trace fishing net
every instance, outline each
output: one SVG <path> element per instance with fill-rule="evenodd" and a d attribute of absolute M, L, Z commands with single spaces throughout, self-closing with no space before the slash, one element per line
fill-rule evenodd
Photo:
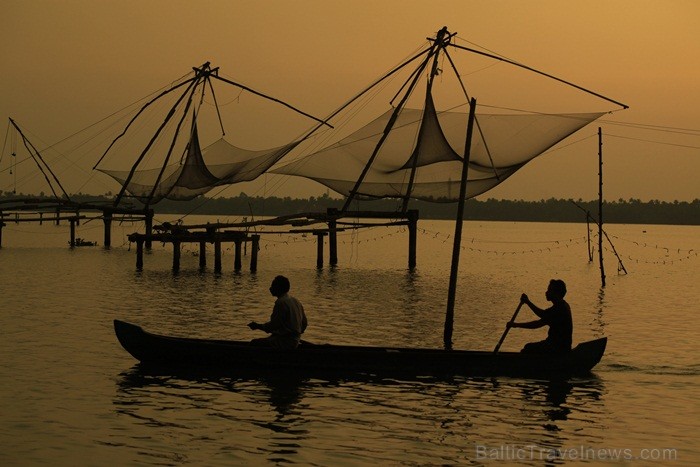
<path fill-rule="evenodd" d="M 143 202 L 155 203 L 165 198 L 173 200 L 189 200 L 205 193 L 218 186 L 254 180 L 267 170 L 294 147 L 296 143 L 265 150 L 249 150 L 237 147 L 222 138 L 205 148 L 200 149 L 196 125 L 193 130 L 191 139 L 182 162 L 168 165 L 163 168 L 136 170 L 127 184 L 129 171 L 97 169 L 113 178 L 122 185 L 126 184 L 126 190 L 134 197 Z"/>
<path fill-rule="evenodd" d="M 376 157 L 356 191 L 357 198 L 403 197 L 410 190 L 410 197 L 437 202 L 451 202 L 458 198 L 468 118 L 468 113 L 451 111 L 437 112 L 429 94 L 423 110 L 406 108 L 399 111 L 391 130 L 385 134 L 385 130 L 395 111 L 391 110 L 336 143 L 272 171 L 274 173 L 305 177 L 316 181 L 345 196 L 350 195 L 372 154 L 376 151 Z M 494 187 L 505 180 L 528 162 L 600 116 L 604 113 L 552 114 L 490 114 L 477 111 L 468 171 L 467 197 L 474 197 Z"/>

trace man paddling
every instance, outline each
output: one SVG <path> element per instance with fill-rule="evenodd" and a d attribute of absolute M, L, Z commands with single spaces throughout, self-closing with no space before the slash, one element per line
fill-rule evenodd
<path fill-rule="evenodd" d="M 540 319 L 535 321 L 520 323 L 516 323 L 512 321 L 506 325 L 510 328 L 519 328 L 534 329 L 549 325 L 548 337 L 544 341 L 529 343 L 524 346 L 522 353 L 541 353 L 566 352 L 571 351 L 573 326 L 570 305 L 563 299 L 567 292 L 564 281 L 552 278 L 545 295 L 548 301 L 552 302 L 552 306 L 544 310 L 539 308 L 531 302 L 526 294 L 521 295 L 521 304 L 527 304 L 530 308 Z"/>
<path fill-rule="evenodd" d="M 269 321 L 262 324 L 253 321 L 247 325 L 252 330 L 263 330 L 271 335 L 264 338 L 253 339 L 250 344 L 283 349 L 293 349 L 299 345 L 301 335 L 307 327 L 307 319 L 301 302 L 288 294 L 290 287 L 290 281 L 284 276 L 279 275 L 274 278 L 269 289 L 271 294 L 277 298 Z"/>

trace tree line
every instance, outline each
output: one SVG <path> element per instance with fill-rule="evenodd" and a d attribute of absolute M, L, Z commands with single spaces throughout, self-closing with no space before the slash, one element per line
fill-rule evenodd
<path fill-rule="evenodd" d="M 327 194 L 317 197 L 304 198 L 278 197 L 251 197 L 243 193 L 235 197 L 217 198 L 199 197 L 189 201 L 164 200 L 152 206 L 156 213 L 169 214 L 189 214 L 239 216 L 251 218 L 311 212 L 324 212 L 329 208 L 341 209 L 345 200 L 331 197 Z M 595 222 L 598 216 L 598 200 L 589 201 L 566 199 L 551 199 L 536 201 L 512 200 L 500 200 L 491 198 L 484 200 L 468 199 L 465 204 L 464 220 L 554 222 L 585 222 L 588 213 Z M 620 200 L 603 202 L 603 219 L 605 223 L 700 225 L 700 198 L 691 202 L 679 201 L 668 202 L 655 200 L 644 202 L 638 199 Z M 408 209 L 417 209 L 421 219 L 455 219 L 457 202 L 434 202 L 411 200 Z M 396 212 L 400 211 L 400 201 L 384 199 L 368 201 L 354 201 L 350 210 Z M 79 194 L 70 196 L 76 202 L 107 202 L 113 199 L 112 193 L 101 196 Z M 15 198 L 29 197 L 25 195 L 0 192 L 0 199 L 9 200 Z M 143 206 L 133 200 L 134 207 Z"/>
<path fill-rule="evenodd" d="M 319 197 L 301 198 L 281 197 L 250 197 L 242 193 L 236 197 L 224 198 L 211 198 L 201 197 L 187 202 L 164 200 L 153 207 L 158 212 L 178 214 L 236 215 L 249 217 L 268 216 L 279 216 L 293 213 L 312 212 L 324 212 L 329 208 L 341 209 L 345 200 L 331 197 L 326 194 Z M 470 199 L 465 202 L 464 220 L 554 222 L 586 222 L 587 211 L 595 221 L 598 217 L 598 201 L 552 199 L 536 201 L 490 199 L 482 200 Z M 690 202 L 673 201 L 667 202 L 654 200 L 645 203 L 638 199 L 621 200 L 603 203 L 603 219 L 605 223 L 700 225 L 700 198 Z M 417 209 L 421 219 L 455 219 L 457 202 L 434 202 L 411 200 L 408 209 Z M 401 201 L 382 199 L 367 201 L 354 201 L 349 210 L 365 211 L 369 210 L 391 212 L 400 211 Z"/>

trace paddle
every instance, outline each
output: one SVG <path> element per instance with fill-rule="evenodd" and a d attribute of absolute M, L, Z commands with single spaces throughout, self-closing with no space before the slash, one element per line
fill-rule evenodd
<path fill-rule="evenodd" d="M 504 341 L 509 331 L 510 327 L 506 326 L 506 328 L 499 341 L 494 350 L 494 353 L 497 353 L 499 351 L 500 347 Z M 518 314 L 520 309 L 524 303 L 524 302 L 521 301 L 515 311 L 510 321 L 511 322 L 513 322 Z"/>

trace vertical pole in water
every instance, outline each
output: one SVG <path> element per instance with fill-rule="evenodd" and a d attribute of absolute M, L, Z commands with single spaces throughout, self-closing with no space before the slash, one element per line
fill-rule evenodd
<path fill-rule="evenodd" d="M 259 234 L 255 234 L 251 236 L 252 242 L 252 246 L 250 266 L 250 272 L 257 272 L 257 267 L 258 255 L 260 235 Z"/>
<path fill-rule="evenodd" d="M 112 212 L 107 210 L 103 211 L 104 233 L 104 242 L 103 244 L 105 249 L 109 249 L 111 246 L 111 234 Z"/>
<path fill-rule="evenodd" d="M 242 269 L 241 250 L 242 238 L 236 238 L 234 241 L 235 248 L 234 263 L 234 271 L 238 272 Z"/>
<path fill-rule="evenodd" d="M 145 246 L 147 250 L 151 250 L 152 246 L 152 242 L 151 238 L 152 234 L 153 220 L 154 212 L 152 209 L 148 209 L 145 215 L 145 233 L 146 235 Z"/>
<path fill-rule="evenodd" d="M 204 241 L 200 241 L 199 244 L 199 266 L 200 270 L 204 270 L 206 267 L 206 242 Z"/>
<path fill-rule="evenodd" d="M 137 246 L 136 249 L 137 258 L 136 263 L 136 267 L 137 271 L 141 271 L 143 268 L 143 251 L 144 243 L 143 239 L 138 238 L 136 241 Z"/>
<path fill-rule="evenodd" d="M 70 220 L 70 241 L 69 243 L 71 248 L 74 248 L 76 245 L 75 231 L 76 225 L 76 220 L 72 218 Z"/>
<path fill-rule="evenodd" d="M 216 273 L 220 273 L 222 269 L 221 256 L 222 251 L 221 250 L 221 243 L 220 239 L 216 238 L 214 242 L 214 270 Z"/>
<path fill-rule="evenodd" d="M 327 208 L 328 223 L 329 233 L 329 266 L 336 266 L 338 261 L 337 256 L 337 208 Z"/>
<path fill-rule="evenodd" d="M 418 210 L 409 210 L 407 213 L 408 220 L 409 238 L 409 255 L 408 266 L 411 271 L 416 267 L 417 261 L 417 232 Z"/>
<path fill-rule="evenodd" d="M 3 228 L 5 225 L 5 224 L 1 219 L 1 215 L 0 218 L 0 248 L 2 248 L 2 232 Z"/>
<path fill-rule="evenodd" d="M 602 149 L 603 144 L 602 141 L 602 130 L 600 126 L 598 130 L 599 142 L 599 193 L 598 234 L 599 264 L 600 262 L 601 282 L 603 288 L 606 285 L 605 278 L 603 254 L 603 211 L 603 172 Z"/>
<path fill-rule="evenodd" d="M 324 232 L 315 232 L 314 234 L 317 238 L 317 269 L 322 269 L 324 260 L 323 258 L 323 254 Z"/>
<path fill-rule="evenodd" d="M 461 244 L 463 212 L 465 203 L 468 169 L 476 105 L 476 101 L 473 97 L 470 101 L 470 108 L 465 147 L 465 151 L 461 176 L 460 191 L 456 218 L 453 251 L 448 294 L 447 308 L 444 329 L 444 346 L 446 350 L 452 350 L 452 339 L 454 315 L 454 309 Z"/>
<path fill-rule="evenodd" d="M 589 211 L 586 211 L 587 231 L 587 249 L 589 261 L 589 263 L 593 261 L 592 251 L 591 247 L 590 228 L 590 221 L 591 217 Z"/>
<path fill-rule="evenodd" d="M 180 241 L 178 240 L 173 240 L 173 272 L 178 272 L 180 268 L 180 262 L 181 250 Z"/>

